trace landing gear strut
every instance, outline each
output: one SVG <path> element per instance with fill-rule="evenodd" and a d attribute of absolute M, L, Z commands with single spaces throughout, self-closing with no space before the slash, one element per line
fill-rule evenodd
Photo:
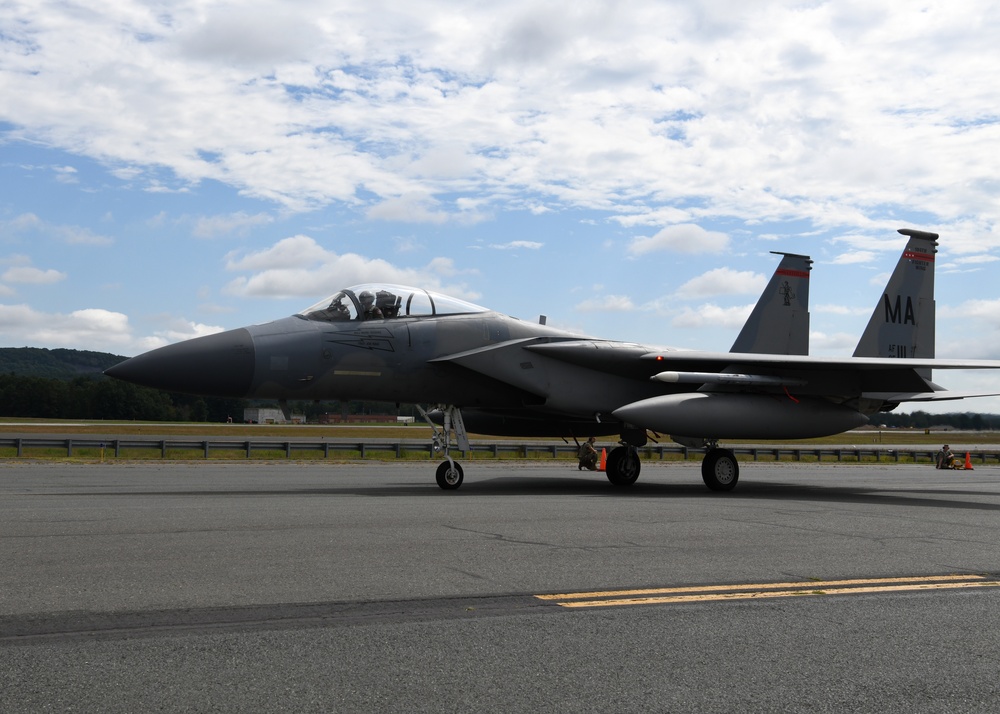
<path fill-rule="evenodd" d="M 438 407 L 443 415 L 443 428 L 439 429 L 437 425 L 432 421 L 425 410 L 417 405 L 418 410 L 423 418 L 432 428 L 432 446 L 434 452 L 443 452 L 445 459 L 438 467 L 436 473 L 436 481 L 440 488 L 447 490 L 455 490 L 460 487 L 464 479 L 464 472 L 460 464 L 451 457 L 450 452 L 452 437 L 453 433 L 458 448 L 463 451 L 470 451 L 470 445 L 460 409 L 451 405 Z"/>

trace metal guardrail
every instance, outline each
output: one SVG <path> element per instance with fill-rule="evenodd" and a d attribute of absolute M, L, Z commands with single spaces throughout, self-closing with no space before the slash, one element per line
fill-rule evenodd
<path fill-rule="evenodd" d="M 248 460 L 256 452 L 282 452 L 287 459 L 295 452 L 323 452 L 323 458 L 329 458 L 332 452 L 357 453 L 362 460 L 374 452 L 391 452 L 396 459 L 411 454 L 426 453 L 429 458 L 436 455 L 430 443 L 419 441 L 358 442 L 341 440 L 325 440 L 321 441 L 252 439 L 245 440 L 136 439 L 28 438 L 0 438 L 0 449 L 14 449 L 18 457 L 24 457 L 27 451 L 41 449 L 65 450 L 66 456 L 71 458 L 77 450 L 96 450 L 119 459 L 127 451 L 160 451 L 160 458 L 166 458 L 170 452 L 199 451 L 205 459 L 217 451 L 242 452 Z M 899 462 L 904 459 L 914 462 L 934 463 L 937 450 L 932 448 L 834 447 L 743 446 L 729 448 L 739 456 L 750 456 L 753 461 L 790 459 L 798 462 L 805 458 L 841 462 L 860 462 L 868 458 L 881 462 Z M 572 457 L 578 452 L 574 444 L 516 442 L 474 443 L 470 452 L 489 454 L 498 459 L 503 453 L 522 458 L 541 453 L 557 459 L 560 455 Z M 644 459 L 680 455 L 682 459 L 700 458 L 706 451 L 675 445 L 650 445 L 639 450 Z M 969 452 L 971 462 L 982 464 L 993 462 L 1000 464 L 1000 451 L 975 450 Z"/>

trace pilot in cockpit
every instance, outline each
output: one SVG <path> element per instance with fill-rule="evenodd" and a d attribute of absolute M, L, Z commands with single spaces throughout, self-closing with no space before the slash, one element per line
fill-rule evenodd
<path fill-rule="evenodd" d="M 366 290 L 358 294 L 358 299 L 361 304 L 364 317 L 365 320 L 374 319 L 381 319 L 383 315 L 382 311 L 379 307 L 375 305 L 375 297 L 370 291 Z"/>
<path fill-rule="evenodd" d="M 334 300 L 326 310 L 327 318 L 331 321 L 345 321 L 350 319 L 350 311 L 343 303 L 343 295 L 340 295 Z"/>
<path fill-rule="evenodd" d="M 381 314 L 386 318 L 393 318 L 398 316 L 401 301 L 401 297 L 397 296 L 388 290 L 380 290 L 376 293 L 375 300 L 375 308 L 381 311 Z"/>

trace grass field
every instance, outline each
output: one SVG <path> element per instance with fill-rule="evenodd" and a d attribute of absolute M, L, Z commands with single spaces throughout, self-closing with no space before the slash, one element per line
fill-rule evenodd
<path fill-rule="evenodd" d="M 137 437 L 160 435 L 167 437 L 246 438 L 290 438 L 363 440 L 367 439 L 430 440 L 430 428 L 425 424 L 395 425 L 373 424 L 341 425 L 260 425 L 200 423 L 60 421 L 0 418 L 0 434 L 11 436 L 21 435 L 72 434 L 100 436 Z M 740 443 L 771 445 L 833 446 L 840 445 L 861 447 L 882 444 L 890 445 L 939 446 L 943 443 L 986 446 L 1000 444 L 1000 431 L 932 431 L 901 429 L 861 429 L 827 437 L 798 440 L 740 440 Z M 531 443 L 559 441 L 552 438 L 537 439 L 470 434 L 472 441 Z M 615 436 L 598 439 L 603 445 L 616 443 Z M 656 440 L 664 444 L 672 443 L 666 435 Z"/>

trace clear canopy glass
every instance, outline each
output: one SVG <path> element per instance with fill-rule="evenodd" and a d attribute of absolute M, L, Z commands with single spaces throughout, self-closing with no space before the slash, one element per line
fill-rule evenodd
<path fill-rule="evenodd" d="M 433 316 L 487 312 L 486 308 L 455 298 L 419 288 L 388 284 L 360 284 L 343 290 L 297 314 L 306 319 L 331 322 L 358 320 L 389 319 L 405 317 Z"/>

